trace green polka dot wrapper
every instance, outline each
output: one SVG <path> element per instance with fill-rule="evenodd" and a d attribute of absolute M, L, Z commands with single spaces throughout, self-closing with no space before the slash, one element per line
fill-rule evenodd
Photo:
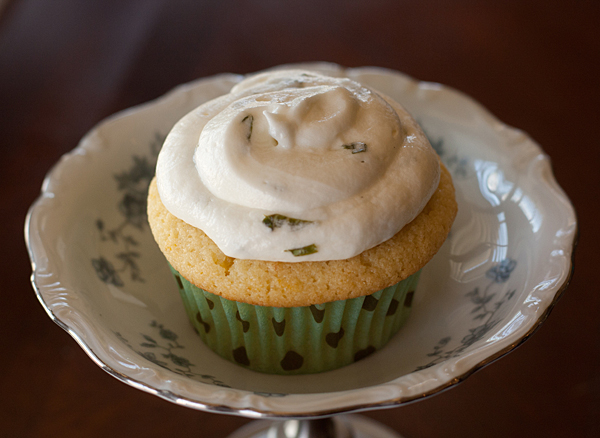
<path fill-rule="evenodd" d="M 322 372 L 342 367 L 363 359 L 383 347 L 408 319 L 415 290 L 421 271 L 394 285 L 367 296 L 315 305 L 291 308 L 258 306 L 225 299 L 196 287 L 171 267 L 188 316 L 194 328 L 208 347 L 227 360 L 255 371 L 274 374 L 305 374 Z"/>

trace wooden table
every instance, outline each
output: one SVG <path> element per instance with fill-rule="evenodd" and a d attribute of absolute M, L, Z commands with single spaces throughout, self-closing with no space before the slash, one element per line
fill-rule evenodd
<path fill-rule="evenodd" d="M 396 1 L 390 0 L 277 2 L 264 0 L 223 2 L 150 0 L 86 1 L 17 0 L 0 2 L 0 214 L 1 221 L 0 334 L 3 358 L 0 362 L 0 435 L 10 437 L 127 437 L 132 436 L 223 437 L 251 420 L 184 409 L 118 382 L 95 365 L 66 333 L 51 322 L 38 302 L 29 283 L 30 267 L 22 235 L 25 212 L 38 194 L 45 172 L 97 122 L 117 111 L 159 96 L 179 83 L 222 72 L 246 73 L 287 62 L 326 60 L 349 66 L 378 65 L 403 71 L 417 78 L 444 83 L 470 94 L 502 120 L 531 134 L 552 158 L 556 177 L 575 205 L 581 225 L 573 282 L 545 324 L 525 345 L 446 393 L 400 408 L 366 413 L 408 437 L 591 437 L 600 436 L 600 291 L 598 285 L 599 250 L 599 108 L 600 3 L 591 1 Z"/>

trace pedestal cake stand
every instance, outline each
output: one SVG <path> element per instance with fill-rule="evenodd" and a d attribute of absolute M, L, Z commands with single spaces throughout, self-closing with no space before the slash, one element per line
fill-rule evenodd
<path fill-rule="evenodd" d="M 394 432 L 365 418 L 347 413 L 398 406 L 423 399 L 449 388 L 523 343 L 543 322 L 566 287 L 572 271 L 572 257 L 577 230 L 574 210 L 552 175 L 548 157 L 524 133 L 504 125 L 471 98 L 439 84 L 419 82 L 395 71 L 369 67 L 347 69 L 331 64 L 306 64 L 294 66 L 353 78 L 398 100 L 416 117 L 453 176 L 459 205 L 459 213 L 447 242 L 424 270 L 408 323 L 381 351 L 342 369 L 314 375 L 280 376 L 256 373 L 230 363 L 205 348 L 189 324 L 166 262 L 153 240 L 145 217 L 146 191 L 163 138 L 177 120 L 199 104 L 227 92 L 242 76 L 225 74 L 183 85 L 157 100 L 120 113 L 102 122 L 51 170 L 26 220 L 25 234 L 33 269 L 32 282 L 38 297 L 50 317 L 69 333 L 97 365 L 120 381 L 182 406 L 217 413 L 275 420 L 274 425 L 254 421 L 231 437 L 344 437 L 354 430 L 354 437 L 398 437 Z"/>

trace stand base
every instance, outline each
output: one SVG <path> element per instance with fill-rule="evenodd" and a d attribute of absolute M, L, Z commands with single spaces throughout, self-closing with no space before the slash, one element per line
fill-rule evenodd
<path fill-rule="evenodd" d="M 324 420 L 286 420 L 278 421 L 260 420 L 252 422 L 234 432 L 227 438 L 353 438 L 402 438 L 402 436 L 383 425 L 366 417 L 355 415 L 343 415 Z"/>

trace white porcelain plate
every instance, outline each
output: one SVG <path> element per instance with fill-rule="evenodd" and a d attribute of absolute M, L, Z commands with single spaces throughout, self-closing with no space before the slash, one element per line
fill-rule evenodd
<path fill-rule="evenodd" d="M 93 129 L 75 150 L 63 157 L 46 178 L 40 198 L 32 205 L 25 228 L 33 269 L 32 281 L 40 301 L 52 319 L 67 331 L 100 367 L 123 382 L 176 403 L 197 409 L 255 417 L 316 417 L 336 413 L 394 406 L 420 399 L 454 385 L 523 342 L 543 322 L 569 280 L 577 226 L 573 207 L 552 176 L 549 160 L 535 143 L 520 131 L 505 126 L 472 99 L 438 84 L 418 82 L 397 72 L 375 68 L 344 69 L 332 64 L 310 64 L 305 67 L 354 78 L 398 100 L 417 118 L 454 177 L 460 210 L 448 241 L 424 270 L 408 323 L 384 349 L 353 365 L 327 373 L 301 376 L 276 376 L 259 374 L 231 364 L 205 348 L 189 324 L 167 264 L 153 240 L 145 217 L 146 191 L 162 140 L 178 119 L 199 104 L 226 92 L 242 77 L 235 75 L 220 75 L 181 86 L 160 99 L 113 116 Z"/>

